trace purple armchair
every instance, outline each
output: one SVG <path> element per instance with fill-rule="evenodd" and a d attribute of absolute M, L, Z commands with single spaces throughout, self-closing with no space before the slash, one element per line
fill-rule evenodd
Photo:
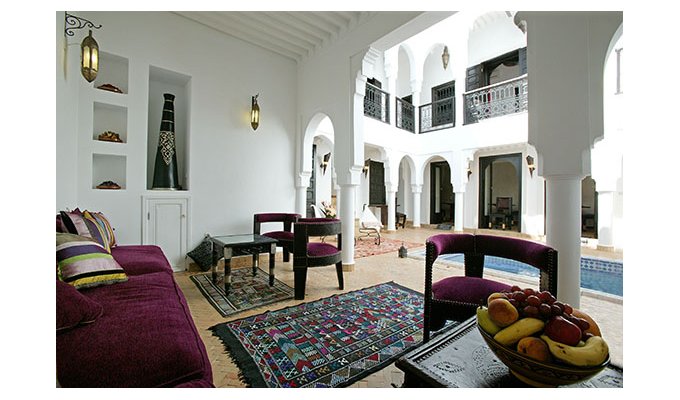
<path fill-rule="evenodd" d="M 344 285 L 341 256 L 342 243 L 341 232 L 341 221 L 336 219 L 316 218 L 301 218 L 294 224 L 294 248 L 293 252 L 294 260 L 293 264 L 294 274 L 294 283 L 295 299 L 298 300 L 304 299 L 307 273 L 307 269 L 311 267 L 326 266 L 335 264 L 340 290 L 344 290 Z M 317 237 L 332 236 L 337 235 L 337 246 L 329 243 L 321 242 L 309 242 L 310 237 Z"/>
<path fill-rule="evenodd" d="M 491 293 L 511 289 L 510 285 L 483 278 L 484 256 L 488 255 L 510 259 L 528 264 L 540 270 L 539 289 L 548 291 L 557 297 L 557 251 L 549 246 L 523 239 L 489 235 L 476 235 L 465 233 L 432 235 L 426 242 L 424 324 L 423 342 L 428 342 L 431 333 L 441 328 L 446 320 L 462 321 L 474 315 L 478 306 L 484 304 Z M 445 278 L 437 282 L 432 282 L 432 266 L 440 254 L 464 253 L 465 276 L 456 276 Z"/>
<path fill-rule="evenodd" d="M 292 213 L 261 213 L 257 214 L 254 214 L 254 225 L 253 230 L 254 234 L 260 234 L 277 240 L 277 247 L 283 247 L 283 262 L 289 262 L 289 253 L 292 252 L 294 239 L 293 233 L 291 229 L 293 224 L 301 217 L 300 214 Z M 265 233 L 261 233 L 261 223 L 271 223 L 273 222 L 279 222 L 283 223 L 283 230 L 271 231 Z"/>

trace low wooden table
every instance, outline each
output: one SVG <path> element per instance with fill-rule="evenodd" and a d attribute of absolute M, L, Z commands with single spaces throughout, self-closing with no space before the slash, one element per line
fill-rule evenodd
<path fill-rule="evenodd" d="M 257 274 L 260 253 L 269 253 L 269 285 L 274 286 L 274 272 L 276 245 L 277 241 L 272 238 L 256 234 L 239 234 L 237 235 L 209 236 L 212 246 L 213 259 L 212 272 L 212 278 L 213 282 L 217 282 L 217 263 L 219 259 L 224 258 L 224 275 L 225 295 L 229 294 L 231 286 L 231 258 L 238 256 L 252 255 L 253 264 L 252 265 L 253 277 Z"/>
<path fill-rule="evenodd" d="M 427 343 L 411 351 L 396 361 L 395 365 L 405 373 L 405 377 L 403 387 L 447 387 L 480 388 L 529 387 L 511 374 L 506 365 L 499 361 L 486 344 L 478 330 L 475 316 L 448 331 L 436 336 Z M 623 386 L 623 373 L 622 368 L 610 365 L 599 374 L 587 381 L 572 385 L 567 387 L 594 387 L 615 388 Z"/>

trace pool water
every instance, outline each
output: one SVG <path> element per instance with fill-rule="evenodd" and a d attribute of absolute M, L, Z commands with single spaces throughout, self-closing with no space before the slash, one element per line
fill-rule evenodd
<path fill-rule="evenodd" d="M 581 257 L 581 288 L 601 292 L 617 296 L 623 296 L 623 262 L 590 257 Z M 524 263 L 499 257 L 485 256 L 485 267 L 504 272 L 532 277 L 538 277 L 539 273 L 537 269 Z M 463 264 L 464 260 L 463 254 L 446 254 L 438 257 L 437 261 L 449 261 Z M 421 250 L 423 258 L 425 254 L 425 250 Z"/>

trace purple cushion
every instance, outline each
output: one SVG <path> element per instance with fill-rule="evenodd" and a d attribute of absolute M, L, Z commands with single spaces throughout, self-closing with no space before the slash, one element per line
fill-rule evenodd
<path fill-rule="evenodd" d="M 507 237 L 488 235 L 476 235 L 475 239 L 477 252 L 487 255 L 512 259 L 521 262 L 528 264 L 540 269 L 544 269 L 548 265 L 549 253 L 552 248 L 543 244 L 522 239 Z"/>
<path fill-rule="evenodd" d="M 196 329 L 185 299 L 171 274 L 160 272 L 131 276 L 127 282 L 111 286 L 104 286 L 88 290 L 86 294 L 104 307 L 104 314 L 95 322 L 56 336 L 57 379 L 63 387 L 158 387 L 175 386 L 191 380 L 201 380 L 212 381 L 211 367 L 202 341 Z"/>
<path fill-rule="evenodd" d="M 300 216 L 300 214 L 292 213 L 261 213 L 259 214 L 255 214 L 255 219 L 260 222 L 284 222 L 286 221 L 291 222 L 295 222 Z"/>
<path fill-rule="evenodd" d="M 104 313 L 102 305 L 79 292 L 74 286 L 56 279 L 56 327 L 57 333 L 64 332 L 81 324 L 87 324 L 93 322 Z"/>
<path fill-rule="evenodd" d="M 293 242 L 294 240 L 294 233 L 292 232 L 280 231 L 275 231 L 271 232 L 264 233 L 261 235 L 265 236 L 278 240 L 288 241 Z"/>
<path fill-rule="evenodd" d="M 461 253 L 474 252 L 475 246 L 475 235 L 464 233 L 458 233 L 454 234 L 442 234 L 431 236 L 426 240 L 434 245 L 435 253 L 435 258 L 442 254 L 448 254 Z"/>
<path fill-rule="evenodd" d="M 512 287 L 506 284 L 482 278 L 458 276 L 454 276 L 440 280 L 432 285 L 433 299 L 455 301 L 484 305 L 489 295 L 495 292 L 508 291 Z"/>
<path fill-rule="evenodd" d="M 327 243 L 319 242 L 309 242 L 307 248 L 307 253 L 309 257 L 321 257 L 333 255 L 339 253 L 339 250 L 333 245 Z"/>
<path fill-rule="evenodd" d="M 162 272 L 172 273 L 172 269 L 161 248 L 154 245 L 119 245 L 111 249 L 112 256 L 125 271 L 128 275 L 138 275 L 147 273 Z"/>

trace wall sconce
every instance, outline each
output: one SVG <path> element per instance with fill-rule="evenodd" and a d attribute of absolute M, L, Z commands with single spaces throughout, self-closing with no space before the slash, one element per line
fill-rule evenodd
<path fill-rule="evenodd" d="M 98 44 L 92 35 L 92 30 L 89 28 L 89 34 L 83 40 L 81 44 L 81 73 L 88 82 L 94 81 L 98 73 L 99 51 Z M 94 29 L 100 29 L 101 25 L 96 26 L 89 20 L 66 13 L 65 14 L 65 36 L 74 36 L 73 30 L 77 29 L 81 29 L 86 27 Z"/>
<path fill-rule="evenodd" d="M 331 152 L 324 154 L 322 162 L 321 161 L 320 165 L 323 175 L 325 175 L 326 169 L 329 163 L 330 158 L 331 156 Z"/>
<path fill-rule="evenodd" d="M 528 166 L 528 167 L 531 177 L 533 177 L 533 173 L 536 168 L 533 157 L 529 155 L 528 154 L 526 158 Z"/>
<path fill-rule="evenodd" d="M 446 70 L 449 62 L 450 57 L 447 46 L 445 46 L 441 57 L 442 57 L 443 68 Z"/>
<path fill-rule="evenodd" d="M 471 165 L 472 164 L 468 163 L 467 171 L 467 175 L 468 181 L 472 173 L 471 166 Z"/>
<path fill-rule="evenodd" d="M 257 95 L 253 96 L 252 95 L 251 112 L 251 127 L 255 130 L 258 128 L 260 119 L 260 109 L 257 100 L 259 93 Z"/>
<path fill-rule="evenodd" d="M 369 171 L 369 164 L 371 160 L 369 159 L 367 159 L 362 169 L 365 179 L 366 178 Z"/>

